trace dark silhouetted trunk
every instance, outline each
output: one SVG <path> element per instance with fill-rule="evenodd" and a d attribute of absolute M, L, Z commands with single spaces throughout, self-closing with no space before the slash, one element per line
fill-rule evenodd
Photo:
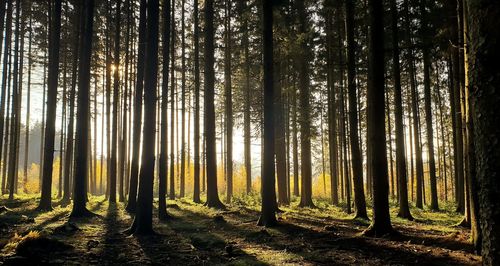
<path fill-rule="evenodd" d="M 399 37 L 398 24 L 398 13 L 396 0 L 391 0 L 390 3 L 392 42 L 392 66 L 394 86 L 394 104 L 396 140 L 396 171 L 398 186 L 398 195 L 399 209 L 398 216 L 407 219 L 412 220 L 413 218 L 410 213 L 408 201 L 407 180 L 407 172 L 405 150 L 405 141 L 403 119 L 403 111 L 402 100 L 401 85 L 400 62 Z"/>
<path fill-rule="evenodd" d="M 74 193 L 73 208 L 70 217 L 76 217 L 86 216 L 91 213 L 86 209 L 86 181 L 88 170 L 88 136 L 90 131 L 89 124 L 89 107 L 90 101 L 89 97 L 90 85 L 90 64 L 92 52 L 93 18 L 94 8 L 94 0 L 86 0 L 82 3 L 84 7 L 80 30 L 81 32 L 80 44 L 81 48 L 79 53 L 78 96 L 75 147 L 75 163 L 74 186 Z"/>
<path fill-rule="evenodd" d="M 349 114 L 349 133 L 351 152 L 352 171 L 353 177 L 354 199 L 356 210 L 355 218 L 367 219 L 365 195 L 364 196 L 363 173 L 362 165 L 363 163 L 359 144 L 358 127 L 357 103 L 356 88 L 356 79 L 355 48 L 354 33 L 355 29 L 354 20 L 354 1 L 345 1 L 346 13 L 346 28 L 347 50 L 347 74 L 348 78 L 347 82 L 348 88 Z"/>
<path fill-rule="evenodd" d="M 264 151 L 263 164 L 264 164 L 262 180 L 262 194 L 261 215 L 257 225 L 269 227 L 277 223 L 275 214 L 276 210 L 275 173 L 274 152 L 275 144 L 274 113 L 273 108 L 274 104 L 273 73 L 273 1 L 263 1 L 263 23 L 262 27 L 263 41 L 263 49 L 264 107 Z"/>
<path fill-rule="evenodd" d="M 142 120 L 143 90 L 144 86 L 143 82 L 144 78 L 144 74 L 145 40 L 144 42 L 146 31 L 146 0 L 141 0 L 140 5 L 140 13 L 138 35 L 137 69 L 134 100 L 134 123 L 133 128 L 132 151 L 132 158 L 130 174 L 129 190 L 126 210 L 129 212 L 135 212 L 137 201 L 137 190 L 139 169 L 141 132 Z"/>
<path fill-rule="evenodd" d="M 42 185 L 42 190 L 39 208 L 41 210 L 51 210 L 52 184 L 52 179 L 54 152 L 56 114 L 59 67 L 60 34 L 61 28 L 61 14 L 62 0 L 56 0 L 54 3 L 53 13 L 51 16 L 51 20 L 49 50 L 48 86 L 47 101 L 47 114 L 44 145 L 45 145 L 44 151 Z"/>
<path fill-rule="evenodd" d="M 215 125 L 216 121 L 215 117 L 214 96 L 215 75 L 214 70 L 214 0 L 206 0 L 204 9 L 205 25 L 204 29 L 205 37 L 205 49 L 204 53 L 205 57 L 205 69 L 204 73 L 205 77 L 204 82 L 205 89 L 204 96 L 205 111 L 204 126 L 206 141 L 206 159 L 207 189 L 207 200 L 206 204 L 208 207 L 219 208 L 225 208 L 218 196 L 217 179 L 217 163 Z"/>
<path fill-rule="evenodd" d="M 163 62 L 162 74 L 163 78 L 161 96 L 161 113 L 160 117 L 161 121 L 160 136 L 161 140 L 159 164 L 159 203 L 158 214 L 160 219 L 166 219 L 168 215 L 166 211 L 166 196 L 168 169 L 168 127 L 167 122 L 168 118 L 167 114 L 168 104 L 168 86 L 169 64 L 170 60 L 169 56 L 170 36 L 170 1 L 164 1 L 164 4 L 162 12 L 163 24 L 162 52 Z"/>
<path fill-rule="evenodd" d="M 385 118 L 384 79 L 385 68 L 384 51 L 383 0 L 368 0 L 369 23 L 370 27 L 369 32 L 369 62 L 367 100 L 367 125 L 368 143 L 371 147 L 372 170 L 371 171 L 373 183 L 373 218 L 370 227 L 364 232 L 366 235 L 383 236 L 393 232 L 390 219 L 388 196 L 388 175 L 385 130 Z"/>
<path fill-rule="evenodd" d="M 158 0 L 149 0 L 147 7 L 146 47 L 145 62 L 149 62 L 145 65 L 144 86 L 144 101 L 145 105 L 144 112 L 144 119 L 143 136 L 152 136 L 143 138 L 142 143 L 142 148 L 141 167 L 139 179 L 139 185 L 136 215 L 132 227 L 132 233 L 137 234 L 153 234 L 152 221 L 153 197 L 154 171 L 155 161 L 155 142 L 156 120 L 156 97 L 158 66 L 158 36 L 159 14 L 159 4 Z"/>
<path fill-rule="evenodd" d="M 200 128 L 200 78 L 199 55 L 199 15 L 198 0 L 194 0 L 193 6 L 194 26 L 194 93 L 194 178 L 194 183 L 193 200 L 196 204 L 201 202 L 200 195 Z"/>
<path fill-rule="evenodd" d="M 300 123 L 301 157 L 301 200 L 299 206 L 304 207 L 314 207 L 314 204 L 312 200 L 312 174 L 311 151 L 311 122 L 310 120 L 311 112 L 310 108 L 309 67 L 307 62 L 310 54 L 309 49 L 308 38 L 300 38 L 300 47 L 301 51 L 298 57 L 299 75 L 299 83 L 300 97 L 299 101 L 300 111 Z M 295 3 L 299 18 L 299 32 L 305 36 L 307 36 L 308 26 L 304 0 L 299 0 Z"/>

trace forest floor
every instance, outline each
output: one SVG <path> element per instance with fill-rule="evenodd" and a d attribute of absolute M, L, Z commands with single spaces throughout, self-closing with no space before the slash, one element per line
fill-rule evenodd
<path fill-rule="evenodd" d="M 274 228 L 257 227 L 258 211 L 257 197 L 236 198 L 226 211 L 213 210 L 185 199 L 168 202 L 168 211 L 172 217 L 164 222 L 154 218 L 154 228 L 158 234 L 150 237 L 129 236 L 123 233 L 131 224 L 133 218 L 124 211 L 124 205 L 120 203 L 110 205 L 103 197 L 91 197 L 87 207 L 98 216 L 91 218 L 69 220 L 70 207 L 55 206 L 52 212 L 39 212 L 35 210 L 39 198 L 25 197 L 10 201 L 0 197 L 0 264 L 11 265 L 49 264 L 60 265 L 113 265 L 117 264 L 148 265 L 215 265 L 219 264 L 242 265 L 405 265 L 410 264 L 433 265 L 481 265 L 481 258 L 473 253 L 473 248 L 469 241 L 470 233 L 468 229 L 454 226 L 460 222 L 461 216 L 454 213 L 450 204 L 448 211 L 434 212 L 412 209 L 415 221 L 410 222 L 396 217 L 397 208 L 391 209 L 393 226 L 401 233 L 398 237 L 375 238 L 364 237 L 359 234 L 369 225 L 368 221 L 354 220 L 340 208 L 329 206 L 326 201 L 316 201 L 318 208 L 282 208 L 283 212 L 279 214 L 280 225 Z"/>

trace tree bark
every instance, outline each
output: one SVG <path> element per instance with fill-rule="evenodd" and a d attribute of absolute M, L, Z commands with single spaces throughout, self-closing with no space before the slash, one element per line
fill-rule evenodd
<path fill-rule="evenodd" d="M 81 31 L 79 61 L 79 66 L 78 83 L 79 87 L 78 92 L 77 116 L 75 146 L 75 164 L 73 208 L 70 217 L 78 217 L 90 215 L 90 211 L 86 210 L 86 181 L 88 170 L 87 164 L 88 156 L 88 136 L 90 131 L 88 122 L 89 113 L 90 69 L 90 64 L 92 52 L 93 18 L 94 8 L 94 0 L 85 0 L 83 3 L 83 13 L 80 31 Z"/>
<path fill-rule="evenodd" d="M 137 202 L 138 206 L 132 228 L 132 233 L 140 235 L 153 234 L 152 221 L 153 197 L 154 171 L 155 161 L 155 138 L 154 138 L 156 127 L 156 95 L 158 67 L 158 41 L 159 9 L 159 0 L 149 0 L 147 6 L 146 47 L 145 62 L 149 63 L 145 65 L 144 86 L 144 101 L 145 105 L 144 112 L 144 119 L 143 136 L 153 136 L 143 138 L 142 145 L 143 151 L 142 153 L 138 195 Z"/>
<path fill-rule="evenodd" d="M 48 88 L 47 99 L 47 115 L 45 132 L 44 149 L 42 188 L 40 203 L 38 207 L 41 210 L 51 210 L 52 184 L 53 159 L 54 155 L 55 130 L 57 99 L 57 93 L 59 70 L 60 31 L 61 29 L 61 13 L 62 1 L 58 0 L 54 2 L 53 12 L 51 19 L 49 50 Z"/>
<path fill-rule="evenodd" d="M 275 143 L 274 114 L 273 110 L 274 105 L 273 62 L 273 6 L 272 1 L 263 1 L 263 23 L 262 27 L 263 43 L 264 99 L 264 158 L 263 156 L 264 164 L 262 180 L 262 194 L 261 215 L 257 225 L 269 227 L 277 224 L 275 213 L 276 209 L 275 174 L 275 165 L 274 161 L 275 154 L 274 149 Z"/>
<path fill-rule="evenodd" d="M 215 117 L 214 96 L 215 75 L 214 70 L 214 0 L 205 0 L 204 14 L 205 18 L 205 25 L 204 29 L 205 39 L 205 49 L 204 53 L 205 57 L 205 69 L 204 73 L 205 79 L 204 85 L 205 89 L 204 100 L 205 109 L 204 128 L 206 140 L 206 159 L 207 189 L 207 200 L 206 204 L 208 207 L 219 208 L 225 208 L 218 196 L 217 179 L 217 167 L 215 125 L 216 121 Z"/>
<path fill-rule="evenodd" d="M 384 29 L 383 25 L 384 13 L 382 0 L 368 0 L 369 23 L 370 27 L 369 32 L 369 61 L 367 100 L 367 123 L 368 144 L 372 147 L 371 152 L 373 183 L 373 217 L 371 225 L 364 233 L 365 235 L 382 236 L 393 232 L 390 219 L 388 196 L 388 184 L 387 161 L 386 145 L 384 119 L 385 121 L 384 76 L 385 71 L 384 48 Z"/>

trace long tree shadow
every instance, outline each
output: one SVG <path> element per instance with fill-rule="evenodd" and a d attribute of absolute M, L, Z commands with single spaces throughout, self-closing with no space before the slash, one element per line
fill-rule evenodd
<path fill-rule="evenodd" d="M 379 239 L 373 239 L 362 237 L 340 237 L 334 233 L 313 230 L 309 228 L 290 223 L 282 220 L 278 226 L 270 230 L 270 232 L 276 231 L 280 234 L 259 234 L 252 230 L 251 226 L 235 226 L 228 222 L 218 225 L 223 232 L 230 232 L 240 236 L 244 236 L 245 241 L 260 246 L 267 246 L 274 250 L 286 250 L 302 257 L 307 261 L 314 263 L 345 263 L 350 261 L 350 263 L 356 263 L 356 259 L 352 262 L 352 258 L 360 258 L 367 261 L 375 261 L 373 260 L 385 261 L 389 260 L 404 263 L 411 261 L 416 262 L 424 262 L 432 264 L 438 263 L 451 264 L 462 263 L 462 261 L 451 257 L 445 252 L 441 254 L 437 252 L 427 252 L 428 248 L 419 248 L 414 251 L 410 248 L 405 246 L 406 242 L 413 236 L 403 236 L 398 239 L 393 240 Z M 183 211 L 188 212 L 190 219 L 211 219 L 208 215 L 197 213 L 190 210 L 183 209 Z M 333 250 L 343 250 L 330 256 L 326 255 Z M 428 241 L 429 247 L 434 247 L 435 243 Z M 443 248 L 452 249 L 453 246 L 443 245 Z"/>
<path fill-rule="evenodd" d="M 161 235 L 146 237 L 137 237 L 138 241 L 146 254 L 156 262 L 154 263 L 178 265 L 223 264 L 232 263 L 238 265 L 267 265 L 254 256 L 236 247 L 231 243 L 219 235 L 207 229 L 204 225 L 203 218 L 197 219 L 193 216 L 185 216 L 183 210 L 174 210 L 176 218 L 164 223 L 158 225 L 158 231 Z M 155 251 L 159 248 L 165 249 L 166 256 L 159 254 Z"/>

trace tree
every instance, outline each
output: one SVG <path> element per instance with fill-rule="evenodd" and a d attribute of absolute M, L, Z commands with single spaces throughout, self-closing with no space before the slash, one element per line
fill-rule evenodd
<path fill-rule="evenodd" d="M 500 3 L 495 1 L 479 0 L 466 0 L 466 7 L 468 12 L 467 19 L 469 23 L 468 36 L 468 69 L 467 76 L 471 99 L 470 109 L 474 125 L 474 140 L 476 167 L 476 174 L 475 179 L 478 185 L 480 223 L 482 236 L 482 253 L 484 265 L 497 265 L 500 261 L 500 216 L 499 212 L 500 206 L 497 196 L 500 191 L 500 183 L 498 179 L 498 173 L 500 158 L 500 143 L 498 139 L 500 135 L 500 129 L 496 126 L 500 121 L 498 113 L 498 105 L 500 98 L 498 86 L 500 82 L 499 68 L 496 63 L 500 58 L 500 53 L 497 48 L 500 44 L 500 23 L 498 16 L 500 9 Z"/>
<path fill-rule="evenodd" d="M 384 63 L 384 51 L 383 0 L 368 0 L 369 23 L 370 27 L 369 32 L 369 62 L 367 98 L 367 129 L 368 141 L 367 145 L 371 146 L 370 153 L 371 151 L 372 168 L 370 172 L 372 176 L 373 186 L 373 217 L 371 225 L 364 233 L 365 235 L 382 236 L 393 232 L 390 219 L 388 196 L 388 175 L 385 130 L 385 108 L 384 85 L 384 76 L 385 70 Z"/>
<path fill-rule="evenodd" d="M 273 1 L 263 1 L 263 16 L 262 25 L 263 47 L 264 94 L 264 159 L 264 165 L 262 179 L 262 193 L 261 214 L 257 225 L 270 227 L 277 224 L 275 213 L 276 209 L 275 174 L 275 154 L 274 150 L 275 142 L 274 136 L 275 132 L 274 125 L 274 99 L 273 66 Z"/>
<path fill-rule="evenodd" d="M 80 43 L 81 48 L 79 54 L 78 95 L 75 149 L 74 193 L 73 206 L 70 216 L 75 217 L 89 216 L 92 213 L 86 209 L 86 179 L 88 175 L 88 145 L 90 128 L 89 125 L 89 107 L 90 101 L 89 97 L 90 85 L 90 64 L 92 52 L 93 18 L 94 8 L 94 0 L 85 0 L 83 3 L 83 13 L 80 31 L 81 32 Z"/>
<path fill-rule="evenodd" d="M 147 5 L 146 0 L 141 0 L 140 5 L 139 25 L 138 32 L 139 33 L 138 40 L 137 65 L 137 73 L 135 86 L 134 105 L 134 123 L 133 128 L 132 151 L 132 158 L 130 174 L 130 181 L 127 205 L 126 210 L 129 212 L 135 212 L 137 201 L 137 190 L 139 169 L 140 143 L 141 135 L 142 115 L 144 79 L 144 66 L 145 48 L 146 18 L 146 7 Z"/>
<path fill-rule="evenodd" d="M 427 138 L 428 149 L 430 182 L 431 196 L 431 209 L 436 211 L 439 210 L 438 204 L 437 187 L 436 170 L 434 154 L 434 142 L 432 120 L 431 100 L 430 69 L 431 60 L 429 52 L 430 47 L 427 19 L 426 4 L 425 6 L 426 1 L 421 1 L 420 3 L 421 19 L 422 17 L 421 26 L 421 32 L 423 41 L 423 45 L 422 49 L 423 57 L 424 83 L 424 98 L 426 118 Z"/>
<path fill-rule="evenodd" d="M 398 186 L 399 208 L 398 216 L 406 219 L 413 220 L 409 208 L 408 199 L 405 150 L 405 140 L 403 122 L 403 113 L 401 89 L 400 58 L 399 42 L 398 19 L 398 13 L 396 0 L 391 0 L 390 3 L 392 42 L 392 66 L 394 86 L 394 95 L 396 139 L 396 169 Z"/>
<path fill-rule="evenodd" d="M 56 115 L 57 99 L 57 92 L 59 73 L 59 57 L 60 43 L 61 17 L 62 0 L 56 0 L 54 4 L 53 13 L 51 19 L 49 50 L 48 88 L 47 99 L 47 115 L 45 132 L 44 149 L 42 188 L 40 203 L 38 208 L 41 210 L 51 210 L 52 184 L 52 175 L 53 165 Z"/>
<path fill-rule="evenodd" d="M 314 207 L 314 204 L 312 200 L 312 177 L 311 154 L 311 131 L 310 110 L 309 69 L 307 62 L 309 54 L 308 33 L 307 16 L 305 12 L 305 7 L 304 0 L 299 0 L 295 3 L 299 18 L 299 30 L 302 37 L 300 40 L 300 47 L 301 51 L 298 60 L 299 74 L 299 83 L 300 97 L 299 101 L 300 111 L 300 125 L 301 159 L 301 200 L 299 206 L 304 207 Z"/>
<path fill-rule="evenodd" d="M 110 189 L 109 192 L 109 202 L 112 203 L 116 202 L 117 161 L 118 127 L 118 121 L 119 97 L 119 93 L 120 80 L 119 76 L 120 56 L 120 22 L 121 13 L 120 8 L 121 0 L 116 1 L 117 7 L 116 7 L 115 30 L 114 64 L 113 89 L 113 109 L 112 128 L 111 153 L 111 157 L 109 179 L 110 183 L 109 184 Z"/>
<path fill-rule="evenodd" d="M 4 128 L 7 121 L 5 119 L 5 112 L 9 110 L 6 109 L 6 99 L 8 94 L 7 89 L 8 78 L 9 64 L 9 51 L 11 50 L 12 26 L 12 11 L 13 7 L 12 1 L 7 1 L 7 13 L 5 23 L 5 44 L 3 45 L 4 51 L 3 59 L 2 66 L 3 64 L 2 76 L 2 80 L 0 110 L 0 156 L 1 154 L 1 150 L 4 146 Z M 5 184 L 6 182 L 4 173 L 2 175 L 2 182 L 1 193 L 4 194 L 5 192 Z M 2 160 L 4 165 L 3 169 L 5 169 L 6 160 Z M 0 41 L 2 37 L 3 39 L 3 34 L 1 34 Z M 5 133 L 5 138 L 9 137 Z"/>
<path fill-rule="evenodd" d="M 408 57 L 408 70 L 409 72 L 411 96 L 413 124 L 413 135 L 415 151 L 416 183 L 416 208 L 423 208 L 423 167 L 422 150 L 420 138 L 420 119 L 418 105 L 418 93 L 417 89 L 415 69 L 413 49 L 409 48 L 407 53 Z M 408 34 L 406 34 L 406 45 L 409 47 L 413 47 L 413 43 L 410 35 L 411 30 L 409 8 L 410 10 L 409 4 L 410 6 L 409 0 L 405 0 L 404 4 L 405 6 L 405 27 Z"/>
<path fill-rule="evenodd" d="M 245 80 L 244 85 L 244 122 L 244 158 L 246 181 L 246 192 L 247 194 L 251 192 L 251 133 L 251 120 L 250 122 L 251 114 L 250 112 L 251 108 L 251 102 L 250 79 L 250 60 L 248 24 L 248 19 L 244 12 L 245 12 L 247 8 L 247 4 L 245 0 L 239 0 L 240 11 L 240 15 L 242 16 L 241 28 L 241 32 L 243 33 L 242 39 Z"/>
<path fill-rule="evenodd" d="M 185 194 L 185 187 L 186 159 L 185 136 L 185 125 L 186 121 L 185 117 L 186 103 L 186 65 L 185 50 L 186 46 L 185 41 L 185 0 L 182 0 L 181 5 L 181 146 L 180 155 L 181 159 L 180 180 L 180 191 L 179 196 L 182 198 Z"/>
<path fill-rule="evenodd" d="M 201 202 L 200 197 L 200 120 L 200 78 L 199 55 L 199 21 L 198 0 L 194 0 L 193 6 L 194 26 L 194 98 L 194 164 L 194 183 L 193 200 L 196 204 Z"/>
<path fill-rule="evenodd" d="M 224 66 L 225 94 L 225 112 L 226 146 L 226 171 L 227 189 L 226 202 L 230 204 L 233 191 L 233 128 L 233 110 L 231 75 L 232 68 L 231 59 L 232 61 L 231 50 L 231 4 L 231 0 L 226 0 L 225 3 L 225 43 L 224 56 L 225 62 Z"/>
<path fill-rule="evenodd" d="M 160 138 L 161 138 L 159 173 L 159 206 L 158 210 L 160 219 L 166 219 L 168 215 L 166 211 L 166 195 L 168 159 L 168 128 L 167 123 L 168 115 L 167 117 L 168 99 L 168 86 L 169 64 L 170 60 L 169 56 L 170 50 L 169 51 L 170 35 L 170 1 L 166 0 L 164 4 L 162 12 L 163 22 L 163 35 L 162 44 L 163 48 L 162 52 L 163 62 L 163 66 L 162 73 L 163 79 L 161 97 L 161 121 Z"/>
<path fill-rule="evenodd" d="M 214 88 L 215 79 L 214 66 L 214 0 L 206 0 L 204 8 L 205 24 L 204 32 L 205 36 L 205 42 L 204 53 L 205 57 L 204 86 L 205 91 L 204 94 L 205 115 L 204 120 L 204 129 L 206 141 L 206 164 L 207 186 L 207 199 L 206 206 L 221 209 L 225 208 L 218 195 L 217 180 L 217 169 L 215 125 Z"/>
<path fill-rule="evenodd" d="M 349 125 L 351 152 L 352 169 L 353 173 L 354 199 L 356 207 L 356 218 L 368 219 L 366 211 L 366 205 L 364 192 L 363 179 L 362 159 L 359 145 L 358 126 L 356 87 L 356 76 L 354 32 L 355 28 L 354 23 L 354 1 L 348 1 L 345 1 L 346 17 L 346 29 L 347 51 L 348 100 L 349 104 Z"/>
<path fill-rule="evenodd" d="M 19 136 L 19 131 L 20 118 L 21 90 L 20 62 L 20 57 L 23 57 L 18 52 L 24 48 L 19 45 L 20 40 L 23 39 L 23 30 L 21 30 L 21 22 L 22 10 L 21 1 L 17 0 L 16 5 L 15 39 L 14 50 L 14 65 L 12 74 L 13 78 L 12 91 L 12 100 L 10 122 L 10 140 L 8 148 L 9 157 L 8 166 L 9 201 L 13 199 L 17 189 L 17 180 L 18 154 L 17 143 Z"/>
<path fill-rule="evenodd" d="M 158 35 L 159 13 L 159 0 L 149 0 L 147 7 L 146 47 L 145 62 L 149 63 L 145 65 L 144 86 L 144 101 L 145 105 L 144 112 L 144 119 L 143 136 L 154 136 L 156 128 L 156 95 L 158 64 Z M 139 180 L 139 189 L 137 201 L 137 209 L 131 232 L 135 234 L 153 234 L 152 223 L 153 193 L 154 170 L 155 160 L 155 137 L 144 137 L 142 143 L 142 161 Z"/>
<path fill-rule="evenodd" d="M 72 69 L 71 86 L 69 96 L 69 115 L 66 146 L 65 153 L 66 151 L 66 158 L 64 166 L 64 189 L 63 198 L 60 203 L 63 205 L 69 204 L 71 192 L 70 186 L 71 174 L 71 169 L 74 156 L 73 152 L 74 148 L 74 139 L 75 131 L 74 133 L 75 104 L 77 80 L 78 66 L 78 56 L 81 48 L 80 43 L 81 26 L 82 22 L 80 18 L 81 17 L 83 5 L 77 5 L 74 20 L 74 25 L 72 51 L 73 56 Z"/>

